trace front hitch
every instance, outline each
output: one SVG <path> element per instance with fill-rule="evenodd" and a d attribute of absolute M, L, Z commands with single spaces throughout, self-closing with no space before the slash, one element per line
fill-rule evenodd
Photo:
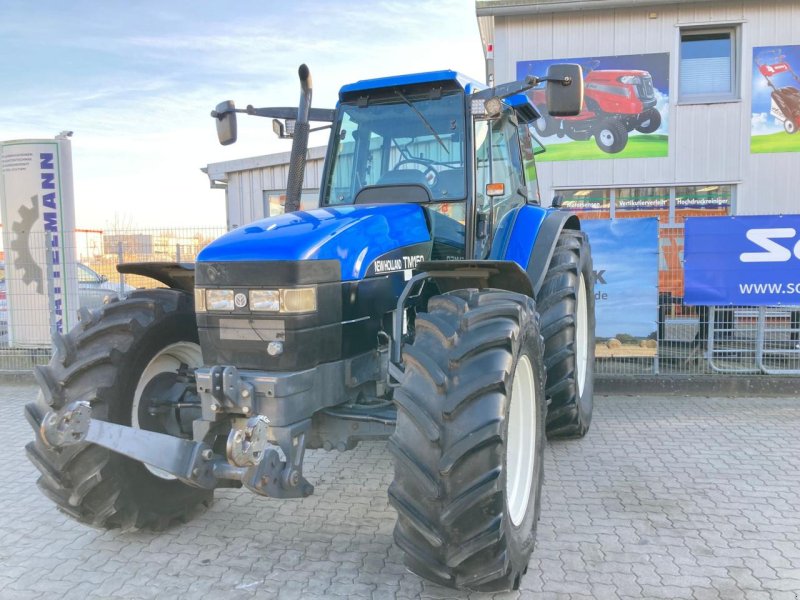
<path fill-rule="evenodd" d="M 287 458 L 284 462 L 275 448 L 268 448 L 268 419 L 261 415 L 248 418 L 243 427 L 231 429 L 226 446 L 226 458 L 216 454 L 207 443 L 188 440 L 147 430 L 134 428 L 91 418 L 91 405 L 84 401 L 75 401 L 56 411 L 50 411 L 43 419 L 40 428 L 42 439 L 51 448 L 60 448 L 82 443 L 92 443 L 167 472 L 186 483 L 200 488 L 211 489 L 221 486 L 221 480 L 237 480 L 252 491 L 261 495 L 284 498 L 306 497 L 312 493 L 314 488 L 302 475 L 302 463 L 305 447 L 305 438 L 311 420 L 302 421 L 290 427 L 275 428 L 279 443 Z"/>

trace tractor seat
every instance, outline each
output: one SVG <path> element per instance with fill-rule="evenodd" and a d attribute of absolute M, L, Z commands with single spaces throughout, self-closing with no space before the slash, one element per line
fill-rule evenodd
<path fill-rule="evenodd" d="M 378 185 L 418 184 L 427 187 L 427 181 L 424 174 L 420 171 L 416 169 L 401 169 L 399 170 L 390 170 L 383 174 L 375 184 Z"/>
<path fill-rule="evenodd" d="M 459 199 L 465 197 L 465 181 L 463 169 L 458 168 L 440 171 L 437 176 L 435 187 L 438 191 L 442 199 Z"/>

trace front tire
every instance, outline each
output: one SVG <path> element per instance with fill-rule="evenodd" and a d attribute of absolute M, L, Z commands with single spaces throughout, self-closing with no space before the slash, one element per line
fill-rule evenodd
<path fill-rule="evenodd" d="M 652 133 L 658 130 L 662 122 L 662 118 L 659 111 L 653 107 L 645 111 L 642 115 L 635 127 L 637 131 L 646 134 Z"/>
<path fill-rule="evenodd" d="M 541 316 L 541 328 L 545 341 L 544 359 L 547 370 L 546 394 L 550 401 L 547 418 L 547 434 L 549 438 L 579 438 L 586 434 L 591 424 L 593 403 L 595 336 L 594 277 L 590 245 L 585 233 L 575 230 L 564 229 L 561 233 L 541 288 L 537 296 L 537 306 Z"/>
<path fill-rule="evenodd" d="M 107 304 L 97 311 L 81 310 L 81 323 L 56 341 L 56 351 L 48 366 L 38 368 L 35 374 L 42 390 L 38 400 L 25 406 L 26 417 L 35 431 L 35 440 L 26 446 L 27 455 L 40 472 L 39 487 L 61 510 L 80 522 L 101 528 L 162 530 L 177 522 L 185 522 L 211 504 L 213 491 L 192 487 L 129 458 L 93 444 L 84 443 L 59 449 L 50 448 L 41 438 L 40 425 L 46 412 L 78 400 L 91 402 L 92 418 L 128 426 L 139 425 L 138 419 L 146 418 L 148 408 L 141 404 L 141 385 L 154 364 L 173 364 L 200 354 L 192 298 L 187 293 L 164 289 L 133 292 L 126 300 Z M 174 433 L 168 427 L 161 433 Z"/>
<path fill-rule="evenodd" d="M 534 546 L 543 477 L 544 420 L 545 416 L 543 351 L 534 301 L 526 296 L 498 290 L 460 290 L 429 299 L 427 312 L 416 316 L 416 340 L 404 348 L 405 378 L 394 394 L 398 412 L 397 428 L 388 445 L 395 456 L 395 478 L 389 489 L 389 500 L 399 513 L 394 535 L 410 571 L 444 586 L 487 591 L 517 589 Z"/>
<path fill-rule="evenodd" d="M 793 134 L 797 132 L 797 127 L 795 123 L 792 119 L 788 118 L 783 123 L 785 131 L 789 134 Z"/>

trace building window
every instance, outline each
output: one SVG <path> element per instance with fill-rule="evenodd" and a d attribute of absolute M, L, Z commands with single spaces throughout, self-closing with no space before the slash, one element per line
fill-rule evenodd
<path fill-rule="evenodd" d="M 263 216 L 268 217 L 283 214 L 286 198 L 285 190 L 265 190 L 263 193 Z M 318 207 L 319 197 L 319 189 L 304 189 L 301 193 L 301 197 L 300 210 L 310 210 Z"/>
<path fill-rule="evenodd" d="M 738 54 L 736 28 L 726 28 L 706 29 L 690 28 L 680 30 L 679 101 L 684 103 L 726 101 L 739 99 L 737 58 Z"/>

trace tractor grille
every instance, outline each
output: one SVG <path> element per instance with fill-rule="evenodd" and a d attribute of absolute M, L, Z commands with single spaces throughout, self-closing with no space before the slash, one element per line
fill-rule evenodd
<path fill-rule="evenodd" d="M 643 100 L 654 99 L 655 97 L 653 84 L 651 76 L 645 76 L 640 78 L 640 83 L 636 85 L 637 97 Z"/>

